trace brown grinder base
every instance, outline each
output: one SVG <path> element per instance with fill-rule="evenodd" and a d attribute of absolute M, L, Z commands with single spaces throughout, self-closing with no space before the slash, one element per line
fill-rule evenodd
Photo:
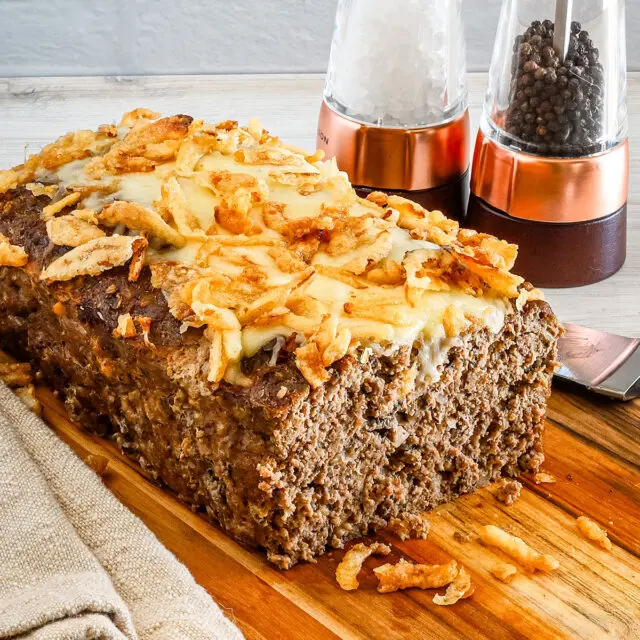
<path fill-rule="evenodd" d="M 475 195 L 471 194 L 464 226 L 490 234 L 519 245 L 519 253 L 513 271 L 540 287 L 560 288 L 587 285 L 600 281 L 616 273 L 623 266 L 626 256 L 626 237 L 627 205 L 608 216 L 591 221 L 572 223 L 547 223 L 515 218 L 495 209 Z"/>
<path fill-rule="evenodd" d="M 466 211 L 469 194 L 469 185 L 470 171 L 468 170 L 456 180 L 447 184 L 432 189 L 412 191 L 402 190 L 378 189 L 361 186 L 353 186 L 360 197 L 365 197 L 373 191 L 383 191 L 388 194 L 396 195 L 415 201 L 429 211 L 440 210 L 448 217 L 457 220 L 462 220 Z"/>

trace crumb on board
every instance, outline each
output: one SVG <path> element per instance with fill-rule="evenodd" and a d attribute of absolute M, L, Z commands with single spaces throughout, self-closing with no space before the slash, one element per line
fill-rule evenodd
<path fill-rule="evenodd" d="M 391 532 L 403 541 L 410 539 L 419 539 L 423 540 L 427 539 L 430 529 L 430 522 L 426 514 L 411 514 L 402 519 L 392 518 L 389 523 L 388 528 Z"/>
<path fill-rule="evenodd" d="M 498 483 L 497 491 L 494 493 L 496 500 L 507 506 L 511 506 L 519 497 L 522 489 L 522 485 L 518 480 L 507 478 L 505 478 Z"/>
<path fill-rule="evenodd" d="M 453 535 L 454 540 L 457 542 L 461 544 L 467 543 L 471 540 L 471 536 L 468 533 L 460 531 L 461 530 L 456 530 Z"/>
<path fill-rule="evenodd" d="M 35 391 L 31 366 L 29 363 L 20 363 L 16 362 L 4 352 L 0 351 L 0 380 L 6 384 L 22 402 L 27 408 L 37 415 L 41 414 L 42 408 Z"/>
<path fill-rule="evenodd" d="M 85 464 L 91 468 L 98 476 L 102 477 L 106 474 L 109 463 L 109 459 L 107 457 L 100 455 L 88 454 L 84 460 Z"/>
<path fill-rule="evenodd" d="M 548 473 L 544 472 L 537 472 L 533 477 L 534 482 L 536 485 L 541 484 L 553 484 L 557 482 L 554 476 Z"/>

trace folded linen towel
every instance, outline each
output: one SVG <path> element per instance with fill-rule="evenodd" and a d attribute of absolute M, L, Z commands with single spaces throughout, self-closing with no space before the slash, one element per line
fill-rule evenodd
<path fill-rule="evenodd" d="M 172 640 L 207 639 L 236 640 L 243 635 L 223 614 L 204 589 L 197 585 L 188 571 L 155 537 L 140 520 L 127 510 L 103 485 L 100 480 L 39 418 L 29 411 L 5 385 L 0 382 L 0 638 L 25 638 L 43 640 L 86 638 Z"/>

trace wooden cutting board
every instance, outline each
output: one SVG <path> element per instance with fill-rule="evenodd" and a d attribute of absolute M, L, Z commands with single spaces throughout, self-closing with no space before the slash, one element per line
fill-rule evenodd
<path fill-rule="evenodd" d="M 520 638 L 640 639 L 640 401 L 624 404 L 593 396 L 581 396 L 565 391 L 553 391 L 547 425 L 545 470 L 556 478 L 555 484 L 538 484 L 527 477 L 521 497 L 509 508 L 497 502 L 490 487 L 433 511 L 432 528 L 428 541 L 401 541 L 384 533 L 376 537 L 392 545 L 391 563 L 402 557 L 425 563 L 441 563 L 453 557 L 468 568 L 477 587 L 472 597 L 451 607 L 438 607 L 431 602 L 435 591 L 410 590 L 385 595 L 377 593 L 372 568 L 384 561 L 370 557 L 361 574 L 359 591 L 345 593 L 334 580 L 335 569 L 344 552 L 331 550 L 315 564 L 303 564 L 283 573 L 271 567 L 258 552 L 247 550 L 178 501 L 168 490 L 159 488 L 143 477 L 132 462 L 118 453 L 114 445 L 86 433 L 68 421 L 62 404 L 45 388 L 38 391 L 48 423 L 81 457 L 104 456 L 109 460 L 103 481 L 123 503 L 133 510 L 182 561 L 249 638 L 287 639 L 366 638 L 409 638 L 413 639 L 484 638 L 492 640 Z M 550 574 L 518 575 L 509 586 L 497 581 L 488 570 L 505 556 L 477 542 L 477 529 L 487 522 L 505 528 L 560 561 L 560 569 Z M 615 549 L 608 553 L 583 538 L 576 528 L 575 517 L 587 514 L 607 529 Z M 453 534 L 457 531 L 471 535 L 469 543 L 457 542 Z"/>

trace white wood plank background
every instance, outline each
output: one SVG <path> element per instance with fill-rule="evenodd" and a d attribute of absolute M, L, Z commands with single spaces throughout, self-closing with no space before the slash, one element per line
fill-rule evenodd
<path fill-rule="evenodd" d="M 22 162 L 25 152 L 33 152 L 62 133 L 76 128 L 93 128 L 102 123 L 115 121 L 121 113 L 137 106 L 145 106 L 164 113 L 186 113 L 214 121 L 231 117 L 245 123 L 250 116 L 258 117 L 268 129 L 288 141 L 310 149 L 315 147 L 316 121 L 323 88 L 323 77 L 318 75 L 231 75 L 225 76 L 83 77 L 53 78 L 0 78 L 0 167 L 4 168 Z M 640 72 L 629 76 L 629 98 L 631 161 L 628 256 L 626 265 L 617 275 L 601 283 L 576 289 L 547 290 L 547 297 L 562 320 L 628 335 L 640 336 L 640 152 Z M 486 84 L 486 74 L 471 74 L 469 82 L 472 129 L 475 135 Z"/>

